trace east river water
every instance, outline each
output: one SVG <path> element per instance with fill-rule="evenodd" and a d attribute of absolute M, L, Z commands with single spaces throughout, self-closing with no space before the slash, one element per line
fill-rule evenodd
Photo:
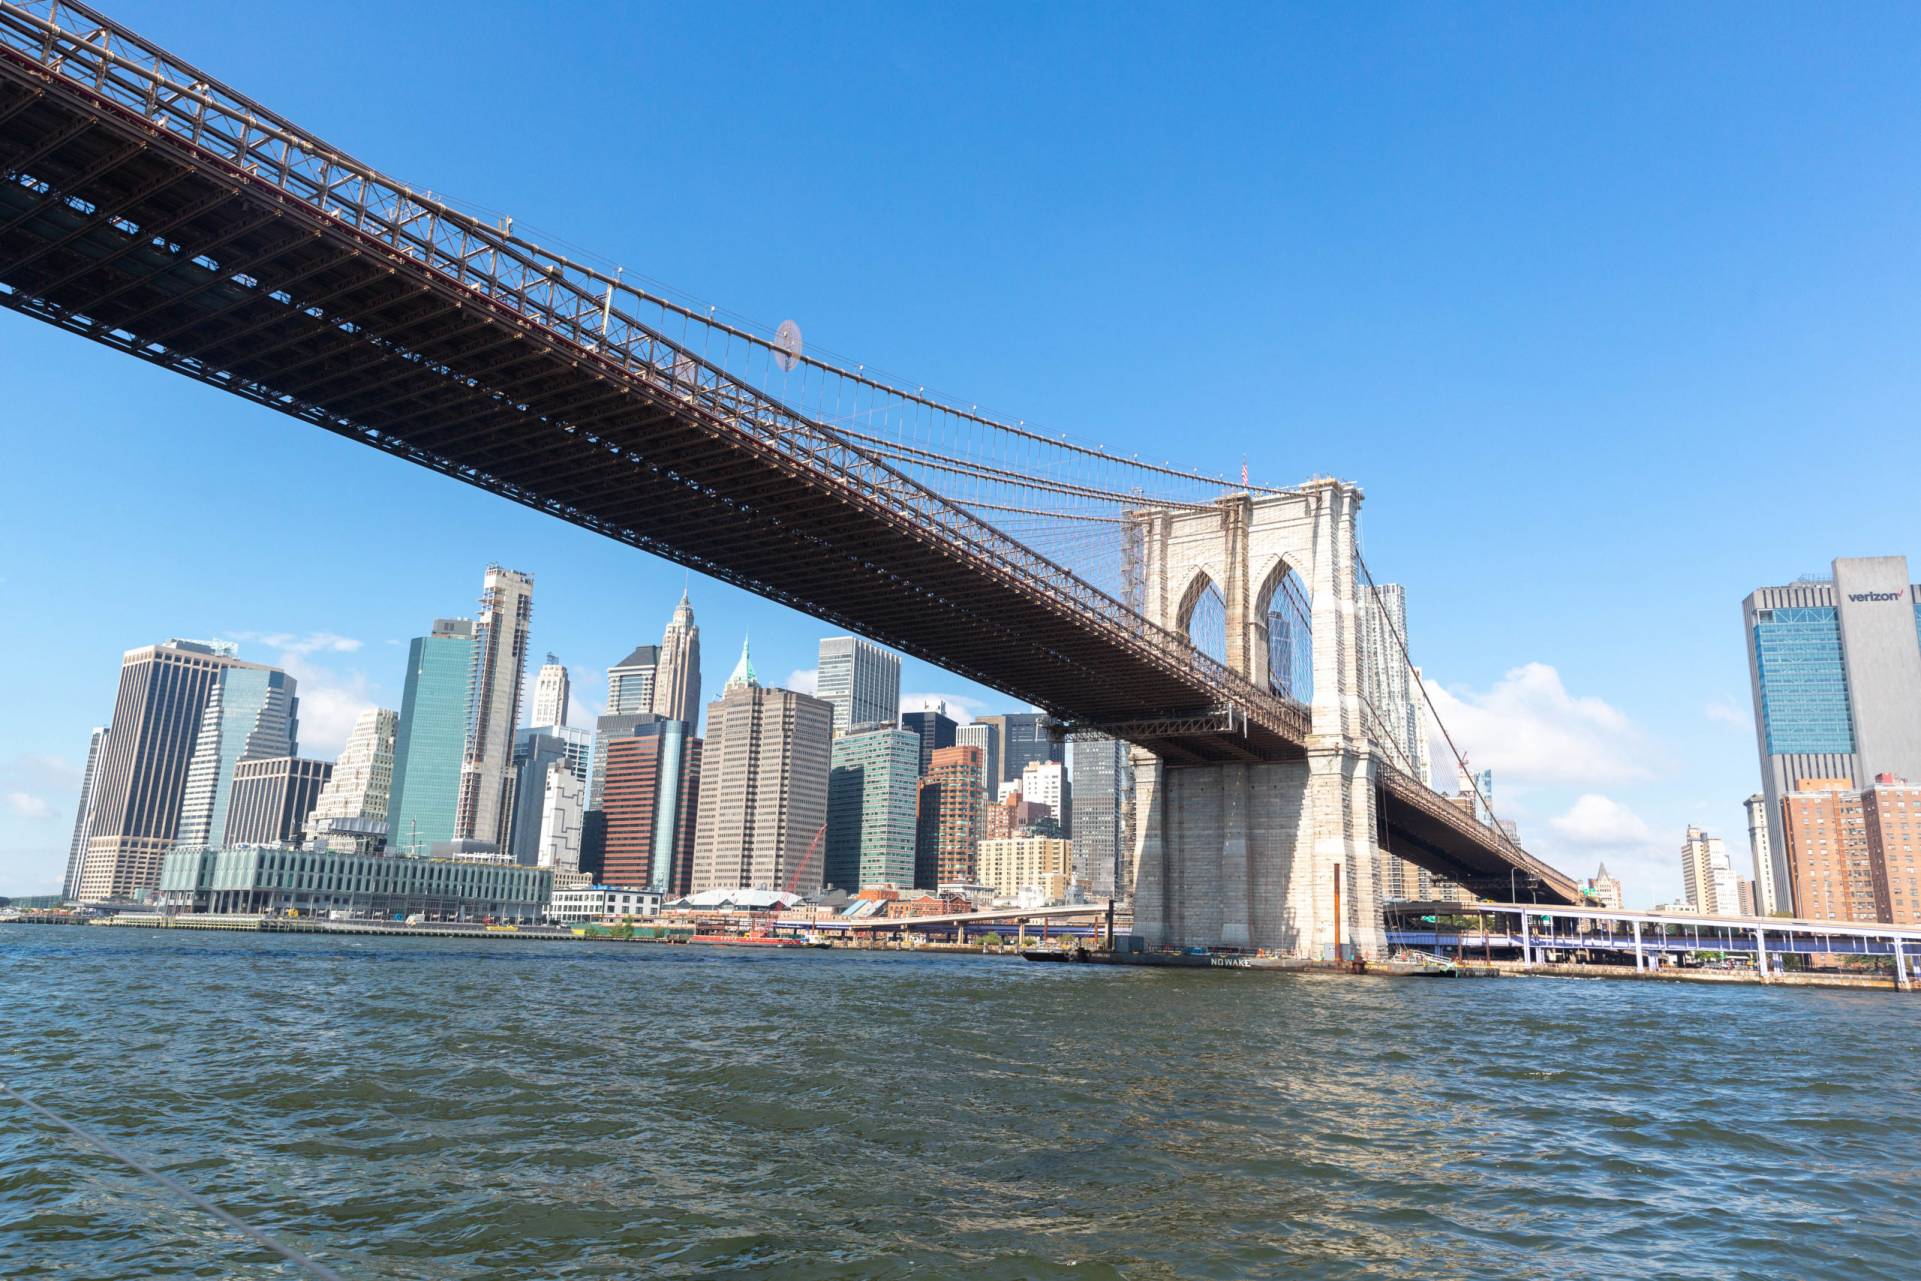
<path fill-rule="evenodd" d="M 945 956 L 757 952 L 653 945 L 374 940 L 39 927 L 0 927 L 0 1079 L 175 1176 L 351 1278 L 853 1277 L 1916 1278 L 1921 1267 L 1921 998 L 1879 993 L 1565 980 L 1437 981 L 1128 970 Z M 81 1278 L 301 1276 L 0 1097 L 0 1276 Z"/>

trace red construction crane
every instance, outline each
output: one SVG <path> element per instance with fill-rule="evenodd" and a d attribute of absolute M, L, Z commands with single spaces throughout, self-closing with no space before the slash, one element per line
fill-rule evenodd
<path fill-rule="evenodd" d="M 783 891 L 790 894 L 797 893 L 800 877 L 812 863 L 824 836 L 826 828 L 824 823 L 817 831 L 802 857 L 789 874 Z"/>

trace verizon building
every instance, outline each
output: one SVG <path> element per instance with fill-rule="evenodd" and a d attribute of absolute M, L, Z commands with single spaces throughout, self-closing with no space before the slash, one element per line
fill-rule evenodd
<path fill-rule="evenodd" d="M 1803 779 L 1849 779 L 1855 788 L 1866 788 L 1879 773 L 1921 782 L 1921 588 L 1910 583 L 1906 559 L 1899 556 L 1834 560 L 1832 577 L 1755 590 L 1743 604 L 1767 821 L 1775 838 L 1767 843 L 1780 910 L 1795 910 L 1781 834 L 1782 802 Z"/>

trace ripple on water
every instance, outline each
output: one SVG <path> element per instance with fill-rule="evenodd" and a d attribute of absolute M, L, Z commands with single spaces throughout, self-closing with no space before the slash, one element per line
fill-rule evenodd
<path fill-rule="evenodd" d="M 1888 996 L 1571 982 L 1453 984 L 1108 970 L 915 955 L 740 954 L 716 949 L 17 929 L 0 932 L 4 1079 L 140 1153 L 351 1276 L 380 1278 L 799 1277 L 1637 1277 L 1910 1276 L 1921 1249 L 1921 1082 L 1897 1070 L 1921 1048 L 1921 1004 Z M 0 1257 L 34 1275 L 158 1277 L 291 1275 L 14 1110 L 0 1119 Z"/>

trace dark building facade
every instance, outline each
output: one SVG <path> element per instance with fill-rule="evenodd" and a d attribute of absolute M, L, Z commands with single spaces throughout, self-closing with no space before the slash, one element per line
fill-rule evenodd
<path fill-rule="evenodd" d="M 939 708 L 901 714 L 901 725 L 920 736 L 919 773 L 924 777 L 929 771 L 935 750 L 952 747 L 956 744 L 957 722 L 946 715 L 943 703 Z"/>
<path fill-rule="evenodd" d="M 981 784 L 982 752 L 977 746 L 938 748 L 918 788 L 915 887 L 930 890 L 946 884 L 973 883 L 977 876 L 977 853 L 985 822 L 984 796 Z"/>
<path fill-rule="evenodd" d="M 626 736 L 606 740 L 601 805 L 594 827 L 596 867 L 592 869 L 599 884 L 645 889 L 681 895 L 689 892 L 700 786 L 702 741 L 692 735 L 688 722 L 658 719 Z"/>
<path fill-rule="evenodd" d="M 304 826 L 332 772 L 332 762 L 293 757 L 245 758 L 235 764 L 222 844 L 229 846 L 287 843 L 300 840 Z"/>

